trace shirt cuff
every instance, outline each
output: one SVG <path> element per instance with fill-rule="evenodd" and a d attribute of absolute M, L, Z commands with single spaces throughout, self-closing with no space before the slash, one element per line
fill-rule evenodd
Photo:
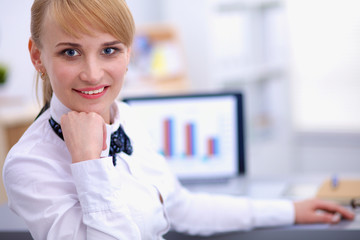
<path fill-rule="evenodd" d="M 295 220 L 295 211 L 293 202 L 288 200 L 252 200 L 252 208 L 254 215 L 254 227 L 271 227 L 285 225 L 289 225 L 294 224 Z"/>
<path fill-rule="evenodd" d="M 71 169 L 74 181 L 78 194 L 80 203 L 84 212 L 90 212 L 103 211 L 119 207 L 117 205 L 121 203 L 121 178 L 119 173 L 113 165 L 112 161 L 112 157 L 107 157 L 98 159 L 85 161 L 72 164 Z"/>

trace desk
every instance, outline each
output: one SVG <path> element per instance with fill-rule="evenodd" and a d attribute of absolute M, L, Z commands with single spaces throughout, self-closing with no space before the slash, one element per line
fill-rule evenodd
<path fill-rule="evenodd" d="M 320 240 L 359 240 L 360 236 L 360 229 L 358 230 L 351 230 L 347 231 L 343 230 L 325 230 L 327 231 L 319 230 L 268 230 L 256 230 L 248 232 L 239 232 L 223 234 L 210 237 L 202 237 L 188 236 L 181 234 L 173 232 L 168 233 L 165 237 L 165 239 L 170 240 L 199 240 L 203 239 L 214 240 L 260 240 L 264 239 L 269 240 L 313 240 L 313 239 Z"/>
<path fill-rule="evenodd" d="M 326 225 L 325 223 L 323 227 L 315 226 L 318 228 L 314 230 L 314 226 L 297 226 L 286 228 L 259 229 L 247 232 L 236 232 L 216 235 L 208 237 L 190 236 L 174 232 L 170 232 L 165 235 L 165 239 L 170 240 L 206 240 L 204 239 L 213 240 L 260 240 L 264 239 L 271 240 L 305 240 L 303 239 L 310 240 L 314 239 L 319 240 L 343 240 L 358 240 L 360 237 L 360 228 L 355 229 L 351 229 L 350 225 L 354 225 L 355 221 L 358 227 L 360 224 L 360 212 L 358 212 L 354 222 L 344 221 L 344 220 L 337 225 Z M 25 240 L 32 240 L 31 235 L 25 229 L 14 229 L 5 231 L 0 228 L 0 239 Z M 3 216 L 1 212 L 9 210 L 5 210 L 0 208 L 0 216 Z"/>

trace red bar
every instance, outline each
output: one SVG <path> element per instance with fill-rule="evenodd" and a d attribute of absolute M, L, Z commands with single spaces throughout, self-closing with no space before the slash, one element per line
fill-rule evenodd
<path fill-rule="evenodd" d="M 214 155 L 214 142 L 212 138 L 209 138 L 208 141 L 208 155 L 210 156 Z"/>
<path fill-rule="evenodd" d="M 186 140 L 185 138 L 186 144 L 185 142 L 186 148 L 186 154 L 187 156 L 191 156 L 193 152 L 192 149 L 192 131 L 191 126 L 190 124 L 186 124 Z"/>
<path fill-rule="evenodd" d="M 166 156 L 170 156 L 170 120 L 168 119 L 164 121 L 164 155 Z"/>

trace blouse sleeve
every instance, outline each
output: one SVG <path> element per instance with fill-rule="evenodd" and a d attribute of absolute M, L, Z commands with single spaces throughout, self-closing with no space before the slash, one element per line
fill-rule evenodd
<path fill-rule="evenodd" d="M 224 195 L 215 195 L 204 193 L 192 193 L 187 190 L 177 183 L 176 190 L 169 198 L 167 209 L 172 226 L 176 231 L 190 233 L 188 234 L 207 235 L 222 232 L 248 230 L 259 227 L 268 227 L 286 225 L 294 224 L 294 207 L 292 201 L 282 200 L 259 200 L 236 196 Z"/>
<path fill-rule="evenodd" d="M 34 239 L 86 239 L 90 240 L 131 239 L 140 239 L 139 229 L 129 216 L 127 206 L 121 199 L 121 177 L 114 169 L 111 157 L 83 162 L 72 165 L 68 163 L 61 166 L 55 166 L 45 159 L 33 158 L 35 157 L 13 154 L 4 169 L 4 180 L 9 200 L 9 207 L 24 219 Z"/>
<path fill-rule="evenodd" d="M 160 192 L 163 194 L 167 215 L 173 229 L 177 231 L 200 235 L 210 235 L 215 233 L 231 231 L 247 230 L 258 227 L 276 226 L 294 224 L 294 207 L 292 201 L 282 200 L 257 200 L 244 197 L 238 197 L 227 195 L 217 195 L 201 193 L 193 193 L 189 191 L 181 185 L 177 178 L 172 172 L 169 166 L 163 156 L 158 154 L 151 138 L 146 129 L 141 128 L 142 124 L 138 123 L 138 118 L 135 117 L 128 113 L 127 116 L 131 116 L 131 121 L 128 121 L 129 126 L 128 130 L 142 149 L 144 158 L 142 165 L 150 169 L 156 168 L 159 174 L 156 179 Z"/>
<path fill-rule="evenodd" d="M 108 239 L 141 239 L 140 232 L 133 220 L 127 205 L 124 200 L 123 184 L 126 184 L 126 179 L 122 178 L 120 170 L 114 167 L 112 161 L 112 156 L 104 159 L 98 159 L 72 164 L 71 168 L 78 195 L 83 215 L 83 222 L 87 227 L 87 239 L 103 239 L 112 236 Z"/>
<path fill-rule="evenodd" d="M 160 191 L 164 196 L 167 215 L 173 229 L 179 232 L 200 235 L 209 235 L 222 232 L 247 230 L 259 227 L 267 227 L 274 226 L 289 225 L 294 223 L 294 207 L 292 202 L 287 200 L 274 199 L 260 200 L 237 196 L 229 195 L 219 195 L 204 193 L 197 193 L 191 192 L 181 185 L 177 178 L 172 172 L 164 157 L 157 153 L 149 147 L 151 144 L 147 144 L 146 154 L 150 160 L 142 163 L 150 168 L 155 168 L 161 173 L 156 180 Z"/>

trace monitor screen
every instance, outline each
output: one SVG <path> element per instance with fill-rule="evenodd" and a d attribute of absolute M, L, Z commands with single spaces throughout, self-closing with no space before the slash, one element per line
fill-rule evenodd
<path fill-rule="evenodd" d="M 139 97 L 126 98 L 124 99 L 131 107 L 139 119 L 141 119 L 153 139 L 158 152 L 164 155 L 174 173 L 177 175 L 180 180 L 206 180 L 230 178 L 245 173 L 244 119 L 243 118 L 243 99 L 241 93 L 218 93 L 214 94 L 196 94 L 161 96 Z"/>

